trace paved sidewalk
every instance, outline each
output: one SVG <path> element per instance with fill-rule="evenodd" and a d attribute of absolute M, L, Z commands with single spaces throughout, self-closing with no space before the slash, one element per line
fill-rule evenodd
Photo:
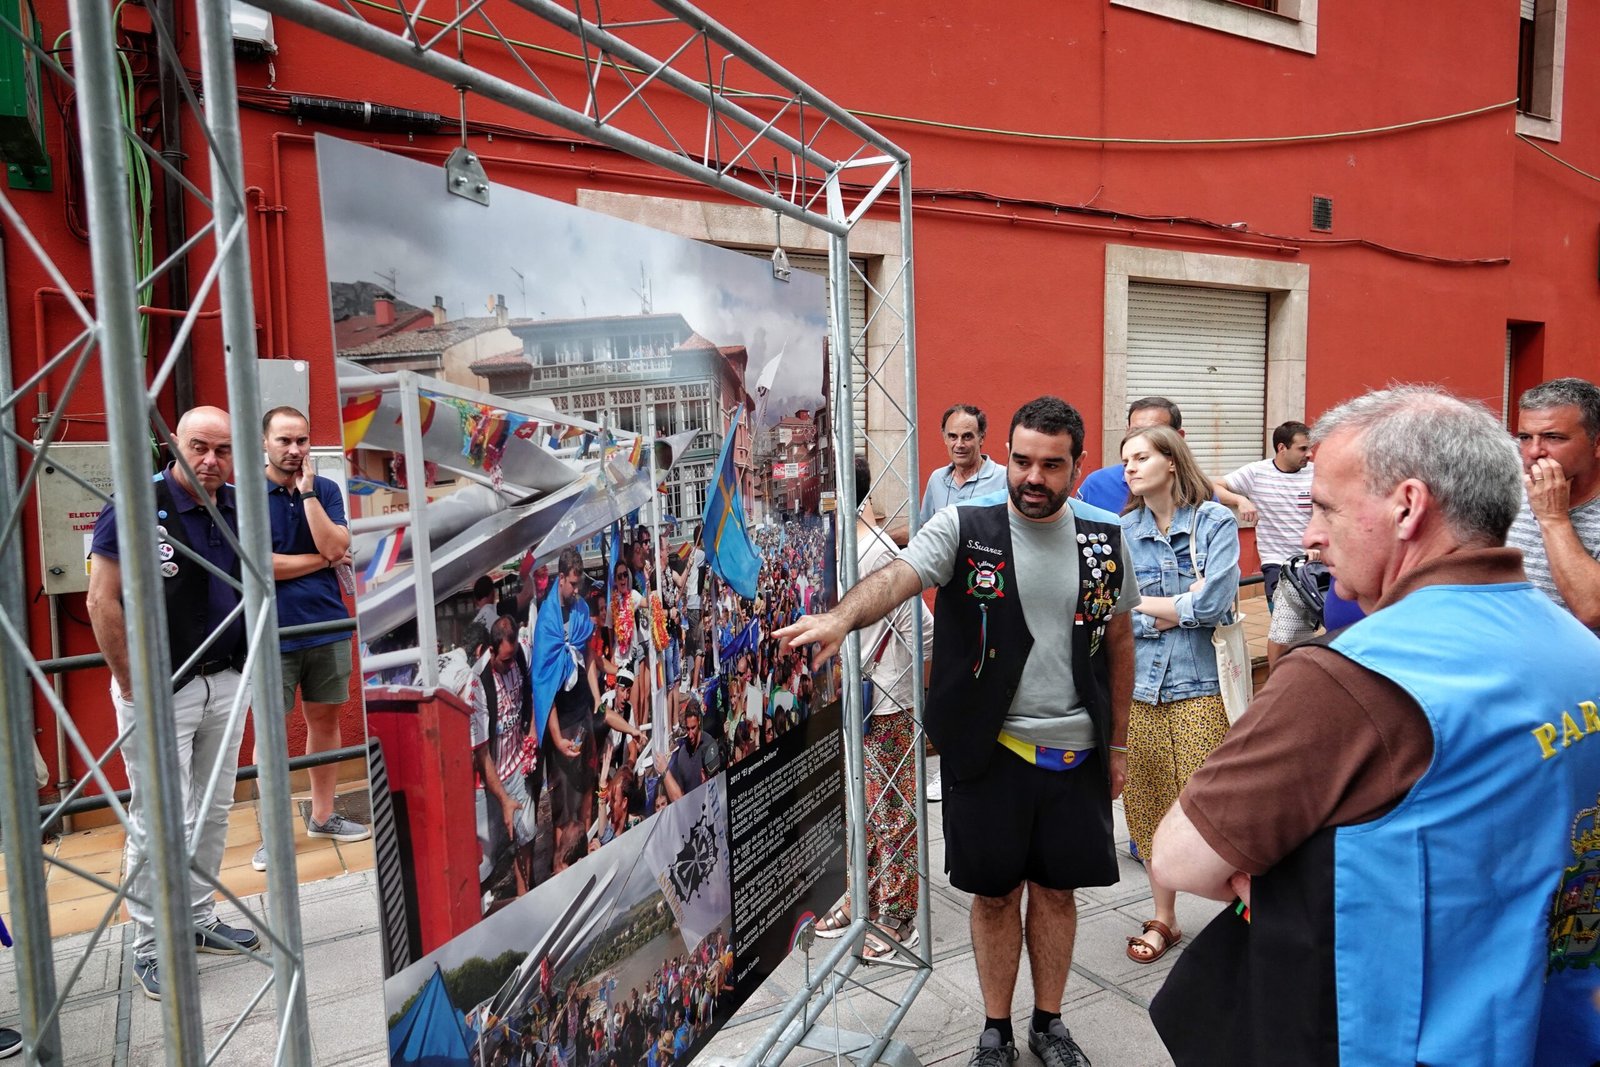
<path fill-rule="evenodd" d="M 314 1063 L 322 1067 L 380 1067 L 387 1064 L 375 882 L 370 870 L 300 886 L 304 948 L 309 971 L 308 1000 Z M 81 960 L 84 967 L 61 1014 L 64 1064 L 141 1067 L 165 1064 L 160 1004 L 147 998 L 133 980 L 130 961 L 132 927 L 125 923 L 110 927 L 90 952 L 89 933 L 74 934 L 54 941 L 58 989 Z M 243 957 L 201 955 L 202 1027 L 208 1049 L 213 1048 L 271 975 L 264 965 Z M 276 1039 L 273 993 L 269 990 L 257 1010 L 230 1040 L 215 1062 L 225 1065 L 271 1065 Z M 15 969 L 0 967 L 0 1005 L 16 1005 Z M 224 921 L 238 921 L 236 909 L 226 903 L 218 908 Z M 252 909 L 264 908 L 264 897 L 241 898 Z"/>
<path fill-rule="evenodd" d="M 1079 937 L 1064 1010 L 1067 1025 L 1097 1067 L 1170 1064 L 1147 1018 L 1146 1006 L 1181 948 L 1152 966 L 1135 965 L 1124 954 L 1125 941 L 1150 914 L 1144 870 L 1126 856 L 1126 833 L 1117 804 L 1121 880 L 1116 886 L 1079 893 Z M 387 1062 L 375 881 L 368 870 L 301 885 L 314 1061 L 320 1067 L 379 1067 Z M 62 1017 L 66 1064 L 155 1065 L 163 1062 L 160 1009 L 133 984 L 125 943 L 129 927 L 113 926 L 90 955 Z M 932 883 L 934 971 L 895 1035 L 924 1064 L 965 1063 L 982 1021 L 968 923 L 968 897 L 950 888 L 940 872 Z M 804 984 L 805 958 L 797 953 L 771 978 L 697 1060 L 708 1065 L 735 1061 L 764 1034 L 791 992 Z M 261 965 L 245 958 L 202 956 L 203 1026 L 208 1046 L 214 1046 L 270 975 Z M 863 987 L 848 989 L 822 1022 L 843 1031 L 875 1033 L 911 980 L 906 971 L 882 966 L 857 969 Z M 276 1035 L 271 992 L 217 1060 L 218 1064 L 270 1065 Z M 59 983 L 84 955 L 89 935 L 79 933 L 55 943 Z M 1179 910 L 1185 936 L 1195 934 L 1218 908 L 1210 902 L 1180 897 Z M 1026 965 L 1022 967 L 1012 1016 L 1021 1031 L 1031 1007 L 1031 988 Z M 930 806 L 930 866 L 942 873 L 940 808 Z M 0 967 L 0 1006 L 16 1003 L 14 970 Z M 801 1047 L 787 1059 L 790 1067 L 831 1060 L 831 1055 Z M 243 898 L 252 909 L 265 906 L 262 896 Z M 1023 1048 L 1020 1067 L 1031 1067 L 1031 1054 Z M 830 944 L 821 941 L 813 951 L 820 958 Z M 223 918 L 232 921 L 234 909 L 224 904 Z"/>
<path fill-rule="evenodd" d="M 1134 964 L 1125 954 L 1126 938 L 1139 932 L 1141 921 L 1153 917 L 1143 868 L 1126 854 L 1126 831 L 1120 802 L 1115 804 L 1120 880 L 1115 886 L 1079 892 L 1079 933 L 1062 1018 L 1095 1067 L 1150 1067 L 1172 1063 L 1151 1026 L 1146 1008 L 1183 946 L 1153 965 Z M 943 845 L 939 805 L 929 805 L 929 823 L 934 971 L 895 1034 L 923 1064 L 966 1064 L 984 1019 L 968 925 L 969 895 L 951 889 L 943 875 Z M 734 1062 L 764 1035 L 790 994 L 804 984 L 804 960 L 798 954 L 788 961 L 714 1040 L 702 1056 L 709 1063 Z M 911 980 L 905 971 L 883 967 L 862 967 L 855 972 L 867 988 L 850 990 L 821 1022 L 843 1031 L 876 1035 Z M 1218 903 L 1180 895 L 1177 912 L 1186 942 L 1222 907 Z M 1032 1006 L 1032 987 L 1025 959 L 1020 971 L 1011 1015 L 1018 1034 L 1023 1034 Z M 801 1046 L 788 1057 L 787 1067 L 831 1060 L 831 1055 Z M 1023 1040 L 1018 1067 L 1037 1067 Z M 820 958 L 830 943 L 820 941 L 813 952 Z"/>

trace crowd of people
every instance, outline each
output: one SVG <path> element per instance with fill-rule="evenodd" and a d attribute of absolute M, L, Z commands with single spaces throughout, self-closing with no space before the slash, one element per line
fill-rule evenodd
<path fill-rule="evenodd" d="M 1206 477 L 1185 440 L 1178 406 L 1159 396 L 1134 401 L 1118 460 L 1076 485 L 1084 449 L 1084 422 L 1069 403 L 1043 396 L 1015 412 L 1003 468 L 982 452 L 987 419 L 974 405 L 953 405 L 940 422 L 952 463 L 930 476 L 919 533 L 900 551 L 883 553 L 833 610 L 804 616 L 778 633 L 784 648 L 808 648 L 818 663 L 926 590 L 936 591 L 924 727 L 941 754 L 946 867 L 953 887 L 971 893 L 972 939 L 984 1016 L 971 1067 L 1008 1067 L 1018 1055 L 1010 1014 L 1019 954 L 1029 954 L 1034 1002 L 1026 1043 L 1047 1067 L 1088 1063 L 1061 1015 L 1076 929 L 1075 889 L 1115 883 L 1110 801 L 1123 796 L 1132 840 L 1147 864 L 1155 915 L 1127 940 L 1130 961 L 1151 964 L 1184 941 L 1174 902 L 1182 890 L 1227 904 L 1181 955 L 1150 1011 L 1176 1063 L 1588 1063 L 1600 1059 L 1595 829 L 1600 749 L 1580 745 L 1600 720 L 1600 388 L 1569 377 L 1524 392 L 1512 435 L 1483 407 L 1430 387 L 1400 387 L 1356 397 L 1309 425 L 1292 420 L 1272 429 L 1273 456 L 1220 477 Z M 1234 622 L 1241 577 L 1241 522 L 1253 526 L 1273 613 L 1270 678 L 1246 707 L 1228 707 L 1212 633 Z M 842 904 L 818 924 L 839 933 L 851 924 Z M 876 932 L 894 938 L 873 898 Z"/>
<path fill-rule="evenodd" d="M 710 621 L 717 651 L 716 668 L 700 692 L 711 728 L 725 746 L 729 765 L 747 758 L 806 720 L 815 708 L 836 698 L 837 678 L 831 670 L 815 672 L 803 652 L 780 649 L 774 632 L 820 606 L 832 585 L 832 526 L 821 516 L 806 516 L 759 527 L 754 536 L 763 559 L 756 599 L 746 600 L 725 583 L 717 582 Z"/>
<path fill-rule="evenodd" d="M 469 1052 L 477 1067 L 673 1067 L 684 1062 L 711 1028 L 719 999 L 732 990 L 732 946 L 724 930 L 709 934 L 695 950 L 663 960 L 641 984 L 622 994 L 615 975 L 606 971 L 583 982 L 573 977 L 563 990 L 550 982 L 541 983 L 522 1004 L 516 1006 L 503 1018 L 473 1019 L 479 1038 Z"/>
<path fill-rule="evenodd" d="M 921 530 L 901 549 L 863 512 L 876 567 L 834 604 L 836 525 L 812 515 L 757 528 L 764 563 L 755 599 L 742 599 L 709 571 L 696 533 L 677 542 L 638 526 L 599 582 L 576 549 L 563 550 L 551 573 L 524 559 L 517 588 L 500 600 L 475 588 L 476 615 L 441 658 L 441 675 L 470 710 L 486 908 L 526 892 L 838 698 L 833 655 L 849 632 L 890 620 L 865 655 L 871 730 L 894 728 L 911 703 L 876 648 L 910 640 L 900 607 L 926 590 L 935 594 L 924 725 L 943 756 L 945 856 L 952 886 L 972 894 L 972 930 L 984 1016 L 973 1067 L 1007 1067 L 1016 1057 L 1010 1003 L 1023 950 L 1035 979 L 1026 1043 L 1050 1067 L 1087 1062 L 1061 1015 L 1076 925 L 1075 890 L 1117 881 L 1110 801 L 1124 795 L 1131 836 L 1147 865 L 1155 914 L 1126 945 L 1130 961 L 1149 964 L 1181 944 L 1174 894 L 1190 891 L 1228 904 L 1181 954 L 1151 1013 L 1177 1062 L 1588 1062 L 1600 1056 L 1592 832 L 1600 747 L 1581 744 L 1600 723 L 1600 388 L 1565 377 L 1521 395 L 1512 436 L 1482 407 L 1425 386 L 1380 390 L 1272 431 L 1273 456 L 1216 479 L 1205 476 L 1185 440 L 1178 405 L 1154 396 L 1133 403 L 1118 462 L 1078 484 L 1086 430 L 1077 409 L 1053 396 L 1026 403 L 1011 417 L 1003 467 L 982 452 L 988 419 L 973 405 L 952 406 L 941 423 L 952 463 L 929 478 Z M 185 792 L 199 796 L 212 763 L 224 764 L 211 808 L 186 812 L 195 853 L 194 942 L 201 952 L 257 949 L 255 932 L 216 921 L 210 879 L 219 867 L 238 741 L 243 635 L 235 614 L 240 563 L 215 523 L 236 526 L 228 413 L 196 407 L 176 427 L 180 457 L 157 478 L 158 529 L 177 717 Z M 704 1028 L 729 970 L 720 933 L 670 962 L 625 1003 L 549 997 L 493 1055 L 567 1067 L 678 1061 Z M 331 614 L 349 533 L 303 461 L 304 416 L 279 409 L 264 422 L 281 612 Z M 1316 554 L 1359 621 L 1324 628 L 1298 583 L 1277 581 L 1267 602 L 1293 615 L 1273 651 L 1273 673 L 1241 717 L 1225 708 L 1210 632 L 1232 620 L 1241 579 L 1240 519 L 1253 524 L 1263 571 L 1293 569 Z M 93 534 L 89 609 L 124 729 L 134 713 L 114 511 L 108 504 Z M 885 862 L 914 844 L 903 824 L 873 819 L 872 916 L 880 955 L 911 944 L 906 881 Z M 337 699 L 341 658 L 330 640 L 284 649 L 286 706 L 299 694 L 309 720 Z M 134 835 L 130 840 L 135 981 L 157 998 L 161 982 Z M 337 814 L 314 778 L 311 832 L 343 838 L 366 830 Z M 141 826 L 144 784 L 130 759 L 131 818 Z M 873 795 L 908 802 L 911 782 L 880 779 Z M 886 731 L 885 758 L 915 741 Z"/>
<path fill-rule="evenodd" d="M 802 723 L 837 691 L 836 670 L 816 674 L 802 652 L 779 649 L 773 631 L 821 605 L 833 583 L 830 523 L 812 515 L 761 525 L 754 530 L 763 558 L 755 599 L 743 598 L 706 565 L 699 524 L 682 536 L 670 526 L 653 539 L 648 525 L 620 527 L 594 547 L 603 563 L 596 567 L 576 547 L 565 550 L 553 568 L 525 554 L 509 591 L 487 575 L 470 592 L 476 612 L 439 658 L 440 682 L 470 710 L 483 905 L 487 912 L 503 906 L 640 822 L 658 809 Z"/>

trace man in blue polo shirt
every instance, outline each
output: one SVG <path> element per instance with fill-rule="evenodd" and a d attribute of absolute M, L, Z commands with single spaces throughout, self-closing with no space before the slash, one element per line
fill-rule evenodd
<path fill-rule="evenodd" d="M 189 410 L 178 423 L 173 438 L 189 469 L 175 462 L 155 477 L 157 532 L 170 661 L 174 672 L 194 660 L 173 682 L 172 714 L 176 731 L 179 784 L 185 808 L 185 839 L 193 844 L 190 895 L 196 950 L 228 954 L 256 949 L 261 942 L 255 932 L 218 921 L 212 884 L 223 859 L 244 717 L 231 715 L 235 700 L 249 682 L 240 674 L 247 648 L 242 616 L 218 630 L 241 601 L 240 588 L 195 562 L 197 556 L 237 582 L 242 570 L 233 546 L 237 531 L 230 416 L 221 408 L 201 407 Z M 94 635 L 113 677 L 110 689 L 131 795 L 127 811 L 138 833 L 129 835 L 124 856 L 128 892 L 125 902 L 136 932 L 133 943 L 135 980 L 151 1000 L 162 998 L 154 933 L 154 870 L 144 860 L 143 795 L 147 789 L 136 754 L 145 737 L 134 726 L 130 661 L 114 504 L 108 502 L 97 519 L 91 541 L 91 565 L 87 604 Z M 196 810 L 212 771 L 220 763 L 220 773 L 206 809 Z M 229 529 L 220 530 L 207 502 Z"/>
<path fill-rule="evenodd" d="M 982 409 L 970 404 L 955 404 L 946 410 L 941 421 L 942 438 L 951 462 L 933 471 L 928 479 L 921 503 L 919 518 L 924 525 L 936 512 L 953 503 L 1003 491 L 1006 487 L 1005 468 L 991 460 L 983 451 L 988 419 Z"/>
<path fill-rule="evenodd" d="M 1127 503 L 1128 490 L 1123 466 L 1120 461 L 1096 470 L 1085 477 L 1074 495 L 1079 499 L 1114 514 L 1120 514 Z M 1148 396 L 1133 401 L 1128 408 L 1127 426 L 1128 432 L 1166 424 L 1183 436 L 1181 410 L 1177 404 L 1162 396 Z M 1213 480 L 1214 499 L 1235 510 L 1250 502 L 1231 492 L 1219 481 Z"/>
<path fill-rule="evenodd" d="M 316 475 L 311 460 L 308 420 L 295 407 L 272 408 L 262 420 L 278 622 L 281 627 L 349 618 L 335 569 L 349 563 L 350 536 L 340 489 L 334 481 Z M 339 748 L 341 741 L 339 712 L 348 697 L 352 645 L 348 631 L 286 638 L 280 640 L 284 710 L 291 713 L 298 689 L 307 726 L 306 754 Z M 338 768 L 330 764 L 308 769 L 313 804 L 307 823 L 308 836 L 352 843 L 370 837 L 370 829 L 333 811 Z M 266 870 L 265 848 L 258 850 L 251 864 L 257 870 Z"/>

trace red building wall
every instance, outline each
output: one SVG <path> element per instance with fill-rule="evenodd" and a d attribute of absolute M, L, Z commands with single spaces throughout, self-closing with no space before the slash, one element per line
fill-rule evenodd
<path fill-rule="evenodd" d="M 790 14 L 750 0 L 718 0 L 712 15 L 842 105 L 892 117 L 867 120 L 910 151 L 916 188 L 916 269 L 923 470 L 944 460 L 928 416 L 959 400 L 984 404 L 998 425 L 989 450 L 1002 455 L 1006 412 L 1045 389 L 1067 396 L 1085 412 L 1090 466 L 1098 464 L 1101 425 L 1121 423 L 1122 411 L 1103 411 L 1105 246 L 1113 243 L 1310 264 L 1305 415 L 1388 380 L 1434 381 L 1499 406 L 1506 323 L 1540 322 L 1523 373 L 1534 378 L 1600 372 L 1593 340 L 1600 332 L 1600 184 L 1542 155 L 1515 135 L 1516 27 L 1506 0 L 1461 0 L 1443 18 L 1433 6 L 1361 0 L 1322 3 L 1314 56 L 1091 0 L 977 7 L 954 0 L 814 4 Z M 277 19 L 275 60 L 240 64 L 247 183 L 260 354 L 311 360 L 313 441 L 333 445 L 339 432 L 312 135 L 317 129 L 440 162 L 459 138 L 452 128 L 410 138 L 299 124 L 281 113 L 291 92 L 456 114 L 456 91 Z M 579 188 L 715 201 L 701 188 L 471 96 L 466 107 L 490 179 L 572 203 Z M 1600 173 L 1600 10 L 1574 2 L 1567 8 L 1563 140 L 1543 146 L 1589 175 Z M 8 240 L 5 260 L 16 380 L 79 331 L 20 242 Z M 91 287 L 86 244 L 69 230 L 60 115 L 47 115 L 57 191 L 11 196 L 74 287 Z M 103 671 L 69 676 L 66 699 L 97 746 L 112 736 Z M 1482 114 L 1380 134 L 1256 144 L 1112 144 L 1092 138 L 1296 138 L 1434 119 L 1488 107 Z M 222 403 L 218 329 L 204 322 L 194 335 L 198 400 Z M 103 435 L 96 371 L 70 402 L 72 440 Z M 495 13 L 507 37 L 570 49 L 570 41 L 521 12 Z M 529 59 L 558 94 L 582 85 L 582 64 L 541 54 Z M 64 599 L 64 653 L 92 651 L 81 595 Z M 1333 233 L 1310 232 L 1311 196 L 1334 199 Z M 66 28 L 64 3 L 41 4 L 46 41 Z M 468 41 L 473 61 L 510 71 L 481 40 Z M 43 603 L 30 616 L 36 650 L 48 654 Z M 189 15 L 182 28 L 190 67 L 198 69 Z M 359 707 L 349 705 L 345 739 L 360 736 Z M 1042 140 L 1015 133 L 1075 134 L 1085 141 Z M 682 41 L 680 31 L 661 31 L 663 53 Z M 941 128 L 902 121 L 905 116 L 974 128 Z M 192 162 L 189 176 L 205 188 L 205 166 Z M 45 382 L 59 397 L 65 370 Z M 191 203 L 191 230 L 206 213 Z"/>

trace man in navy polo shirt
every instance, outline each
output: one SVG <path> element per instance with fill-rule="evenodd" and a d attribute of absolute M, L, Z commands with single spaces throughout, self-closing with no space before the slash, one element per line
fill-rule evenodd
<path fill-rule="evenodd" d="M 299 410 L 288 406 L 271 409 L 262 419 L 278 621 L 281 627 L 349 618 L 335 568 L 349 563 L 350 536 L 340 489 L 334 481 L 316 475 L 310 460 L 309 422 Z M 339 748 L 341 741 L 339 710 L 348 697 L 351 663 L 349 632 L 283 638 L 280 643 L 285 714 L 292 710 L 298 688 L 307 726 L 307 754 Z M 333 764 L 308 769 L 313 803 L 307 824 L 307 836 L 353 843 L 371 836 L 368 828 L 332 810 L 338 770 Z M 252 864 L 256 870 L 266 870 L 265 848 L 257 851 Z"/>
<path fill-rule="evenodd" d="M 261 942 L 252 930 L 224 925 L 216 916 L 212 882 L 197 872 L 218 876 L 224 851 L 249 685 L 240 672 L 247 648 L 242 616 L 217 631 L 242 598 L 238 587 L 202 568 L 180 545 L 238 582 L 242 570 L 231 540 L 237 534 L 230 416 L 218 407 L 191 408 L 179 421 L 173 438 L 190 471 L 175 462 L 155 477 L 157 529 L 171 666 L 175 671 L 194 661 L 173 683 L 173 709 L 186 838 L 195 844 L 189 891 L 197 951 L 230 954 L 257 948 Z M 127 811 L 138 833 L 128 837 L 124 859 L 128 883 L 126 905 L 134 927 L 134 977 L 149 998 L 160 1000 L 161 991 L 153 925 L 154 871 L 144 860 L 142 800 L 146 787 L 136 754 L 145 737 L 134 726 L 130 666 L 114 504 L 108 502 L 97 519 L 91 541 L 91 566 L 87 605 L 96 640 L 112 674 L 111 692 L 131 794 Z M 195 810 L 215 765 L 221 772 L 205 811 Z M 209 502 L 228 528 L 226 535 L 205 505 Z M 246 690 L 237 715 L 231 714 L 241 689 Z"/>

